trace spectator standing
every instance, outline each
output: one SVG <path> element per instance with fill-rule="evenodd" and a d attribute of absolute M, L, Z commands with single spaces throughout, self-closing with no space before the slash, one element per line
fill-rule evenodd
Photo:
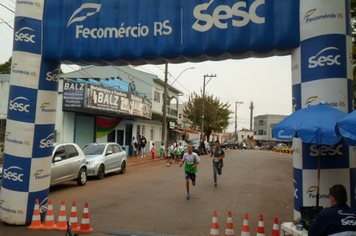
<path fill-rule="evenodd" d="M 138 154 L 140 157 L 141 153 L 141 136 L 140 134 L 137 140 L 138 144 L 137 152 L 138 150 Z"/>
<path fill-rule="evenodd" d="M 137 154 L 136 156 L 137 153 L 136 153 L 138 146 L 137 139 L 136 141 L 134 136 L 131 143 L 131 144 L 133 152 L 133 154 L 136 158 Z"/>
<path fill-rule="evenodd" d="M 155 151 L 155 147 L 153 142 L 152 144 L 151 150 L 152 158 L 153 159 L 154 159 Z"/>
<path fill-rule="evenodd" d="M 141 147 L 141 158 L 145 157 L 146 155 L 145 148 L 147 141 L 144 135 L 143 134 L 140 142 L 141 144 L 140 143 Z"/>
<path fill-rule="evenodd" d="M 172 147 L 170 143 L 168 143 L 167 150 L 167 167 L 170 167 L 171 161 L 171 147 Z"/>
<path fill-rule="evenodd" d="M 164 143 L 162 143 L 160 149 L 160 160 L 162 163 L 163 159 L 165 147 L 164 149 Z"/>

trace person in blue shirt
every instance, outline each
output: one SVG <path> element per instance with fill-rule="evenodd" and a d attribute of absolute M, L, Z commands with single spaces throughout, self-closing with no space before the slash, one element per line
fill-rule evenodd
<path fill-rule="evenodd" d="M 347 194 L 346 190 L 344 186 L 338 184 L 330 188 L 329 193 L 330 197 L 331 207 L 323 210 L 318 214 L 316 215 L 315 220 L 311 225 L 308 231 L 308 236 L 322 236 L 326 235 L 339 236 L 346 236 L 356 235 L 356 211 L 352 209 L 346 204 L 347 200 Z"/>

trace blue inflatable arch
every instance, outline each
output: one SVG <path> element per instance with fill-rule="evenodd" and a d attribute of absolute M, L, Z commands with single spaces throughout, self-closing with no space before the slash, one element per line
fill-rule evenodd
<path fill-rule="evenodd" d="M 266 57 L 292 54 L 293 106 L 296 110 L 324 101 L 348 112 L 352 111 L 353 83 L 351 52 L 350 3 L 346 0 L 331 1 L 319 0 L 282 1 L 264 0 L 173 0 L 169 1 L 153 0 L 45 0 L 29 1 L 17 1 L 16 6 L 13 52 L 5 146 L 0 204 L 1 221 L 17 225 L 30 224 L 35 200 L 39 198 L 41 213 L 45 214 L 48 200 L 57 98 L 60 64 L 65 63 L 105 65 L 132 65 L 192 62 L 200 62 L 208 60 L 241 59 L 249 57 Z M 294 143 L 295 152 L 294 157 L 294 205 L 295 216 L 299 214 L 299 206 L 314 204 L 313 193 L 317 166 L 312 157 L 314 148 L 296 139 Z M 339 152 L 325 153 L 327 157 L 340 155 L 344 158 L 327 158 L 322 172 L 324 184 L 321 188 L 321 194 L 328 191 L 328 187 L 337 182 L 347 186 L 351 206 L 355 208 L 355 185 L 356 174 L 354 156 L 347 145 L 341 142 L 336 148 Z M 45 102 L 52 112 L 45 112 L 40 108 Z M 328 205 L 328 199 L 321 199 L 321 205 Z"/>

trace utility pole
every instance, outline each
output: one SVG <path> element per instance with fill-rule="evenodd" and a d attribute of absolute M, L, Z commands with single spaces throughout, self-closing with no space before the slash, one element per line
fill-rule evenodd
<path fill-rule="evenodd" d="M 204 128 L 204 120 L 205 104 L 205 87 L 210 81 L 213 77 L 216 77 L 216 73 L 215 75 L 204 75 L 203 91 L 202 106 L 202 113 L 201 118 L 202 116 L 201 127 L 201 140 L 203 140 Z M 205 80 L 206 82 L 206 77 L 209 77 L 210 78 L 206 84 Z"/>
<path fill-rule="evenodd" d="M 165 66 L 165 72 L 164 89 L 163 107 L 162 124 L 162 134 L 161 139 L 165 146 L 166 136 L 166 132 L 167 124 L 166 120 L 167 106 L 167 100 L 168 94 L 167 96 L 168 91 L 167 87 L 168 79 L 168 63 L 166 63 Z"/>
<path fill-rule="evenodd" d="M 235 141 L 237 141 L 237 104 L 242 104 L 244 103 L 240 101 L 236 101 L 238 102 L 235 102 Z"/>
<path fill-rule="evenodd" d="M 250 108 L 250 131 L 252 131 L 252 127 L 253 115 L 253 110 L 254 108 L 253 101 L 251 101 L 251 104 L 249 108 Z"/>

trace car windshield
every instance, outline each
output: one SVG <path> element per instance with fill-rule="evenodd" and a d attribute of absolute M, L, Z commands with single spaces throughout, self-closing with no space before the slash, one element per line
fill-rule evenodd
<path fill-rule="evenodd" d="M 189 144 L 194 145 L 199 145 L 200 143 L 198 139 L 194 140 L 189 140 Z"/>
<path fill-rule="evenodd" d="M 83 148 L 83 151 L 85 155 L 99 155 L 103 153 L 105 148 L 105 145 L 101 144 L 103 145 L 88 145 Z"/>

